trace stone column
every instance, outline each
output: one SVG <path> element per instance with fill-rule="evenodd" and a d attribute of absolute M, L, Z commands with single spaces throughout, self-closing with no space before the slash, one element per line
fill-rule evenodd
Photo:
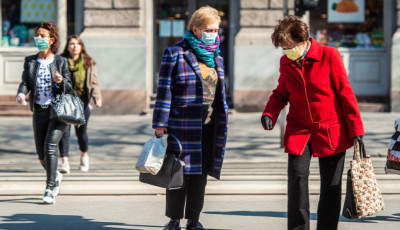
<path fill-rule="evenodd" d="M 391 57 L 391 84 L 390 82 L 391 88 L 390 96 L 391 106 L 391 111 L 394 112 L 400 112 L 400 68 L 399 70 L 400 62 L 400 1 L 397 0 L 397 5 L 396 9 L 397 17 L 398 22 L 393 22 L 397 24 L 396 29 L 397 27 L 397 29 L 392 38 Z"/>
<path fill-rule="evenodd" d="M 84 6 L 84 30 L 81 35 L 88 52 L 95 59 L 103 96 L 103 108 L 99 110 L 94 110 L 94 113 L 119 114 L 125 114 L 140 113 L 147 109 L 148 105 L 147 98 L 148 96 L 146 82 L 146 67 L 147 63 L 146 58 L 147 53 L 145 16 L 147 0 L 86 0 Z"/>
<path fill-rule="evenodd" d="M 234 58 L 235 62 L 234 67 L 235 76 L 234 83 L 234 107 L 237 111 L 258 112 L 262 111 L 272 91 L 277 85 L 277 80 L 279 76 L 279 60 L 282 55 L 282 51 L 274 47 L 271 40 L 271 35 L 278 20 L 283 18 L 283 0 L 241 0 L 240 19 L 240 30 L 235 39 Z M 293 14 L 294 0 L 289 0 L 288 4 L 289 8 L 289 14 Z"/>

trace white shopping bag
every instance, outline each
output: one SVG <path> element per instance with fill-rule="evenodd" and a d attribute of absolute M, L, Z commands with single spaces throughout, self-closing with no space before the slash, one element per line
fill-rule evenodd
<path fill-rule="evenodd" d="M 168 135 L 164 135 L 163 137 L 159 138 L 153 137 L 145 143 L 136 165 L 136 170 L 143 173 L 152 173 L 150 174 L 155 175 L 158 173 L 162 166 L 165 156 L 167 145 L 167 139 Z"/>

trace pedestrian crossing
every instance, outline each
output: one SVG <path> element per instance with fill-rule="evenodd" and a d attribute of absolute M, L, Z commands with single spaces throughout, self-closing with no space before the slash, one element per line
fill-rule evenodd
<path fill-rule="evenodd" d="M 71 174 L 65 175 L 61 185 L 61 195 L 143 195 L 166 194 L 164 189 L 144 184 L 138 181 L 139 174 L 130 163 L 118 162 L 120 163 L 110 163 L 92 162 L 90 172 L 80 172 L 77 165 L 71 165 Z M 227 161 L 224 165 L 220 181 L 210 177 L 205 194 L 214 195 L 282 195 L 286 194 L 287 184 L 287 162 L 279 160 L 275 162 L 271 161 L 247 162 L 242 163 L 238 161 L 231 162 Z M 33 167 L 29 167 L 23 163 L 11 169 L 9 164 L 0 164 L 1 171 L 0 182 L 0 195 L 42 195 L 45 187 L 45 173 L 38 163 Z M 384 168 L 385 158 L 378 157 L 372 159 L 378 181 L 383 194 L 400 194 L 400 175 L 385 174 Z M 319 194 L 319 175 L 318 160 L 314 158 L 311 162 L 309 184 L 310 194 Z M 345 173 L 349 166 L 350 157 L 346 162 L 343 179 L 343 187 L 342 191 L 345 192 Z"/>

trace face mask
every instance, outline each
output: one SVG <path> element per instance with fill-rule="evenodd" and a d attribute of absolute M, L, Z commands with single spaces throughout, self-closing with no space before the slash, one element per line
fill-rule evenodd
<path fill-rule="evenodd" d="M 289 59 L 293 60 L 293 61 L 298 59 L 299 58 L 303 55 L 303 52 L 298 49 L 298 46 L 295 47 L 291 49 L 287 49 L 283 50 L 286 55 Z"/>
<path fill-rule="evenodd" d="M 213 45 L 215 42 L 216 38 L 218 35 L 218 33 L 202 33 L 202 39 L 201 37 L 202 42 L 206 44 L 207 45 Z"/>
<path fill-rule="evenodd" d="M 48 38 L 46 38 L 34 37 L 36 47 L 41 51 L 43 51 L 51 47 L 49 45 L 48 43 L 50 39 Z"/>

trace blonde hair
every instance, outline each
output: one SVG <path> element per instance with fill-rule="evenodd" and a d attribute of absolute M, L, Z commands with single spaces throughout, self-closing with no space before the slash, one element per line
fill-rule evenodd
<path fill-rule="evenodd" d="M 187 28 L 188 31 L 193 32 L 193 26 L 197 27 L 198 28 L 204 25 L 215 22 L 221 23 L 221 19 L 218 12 L 219 11 L 214 8 L 209 6 L 203 6 L 194 12 L 190 20 L 189 21 Z"/>

